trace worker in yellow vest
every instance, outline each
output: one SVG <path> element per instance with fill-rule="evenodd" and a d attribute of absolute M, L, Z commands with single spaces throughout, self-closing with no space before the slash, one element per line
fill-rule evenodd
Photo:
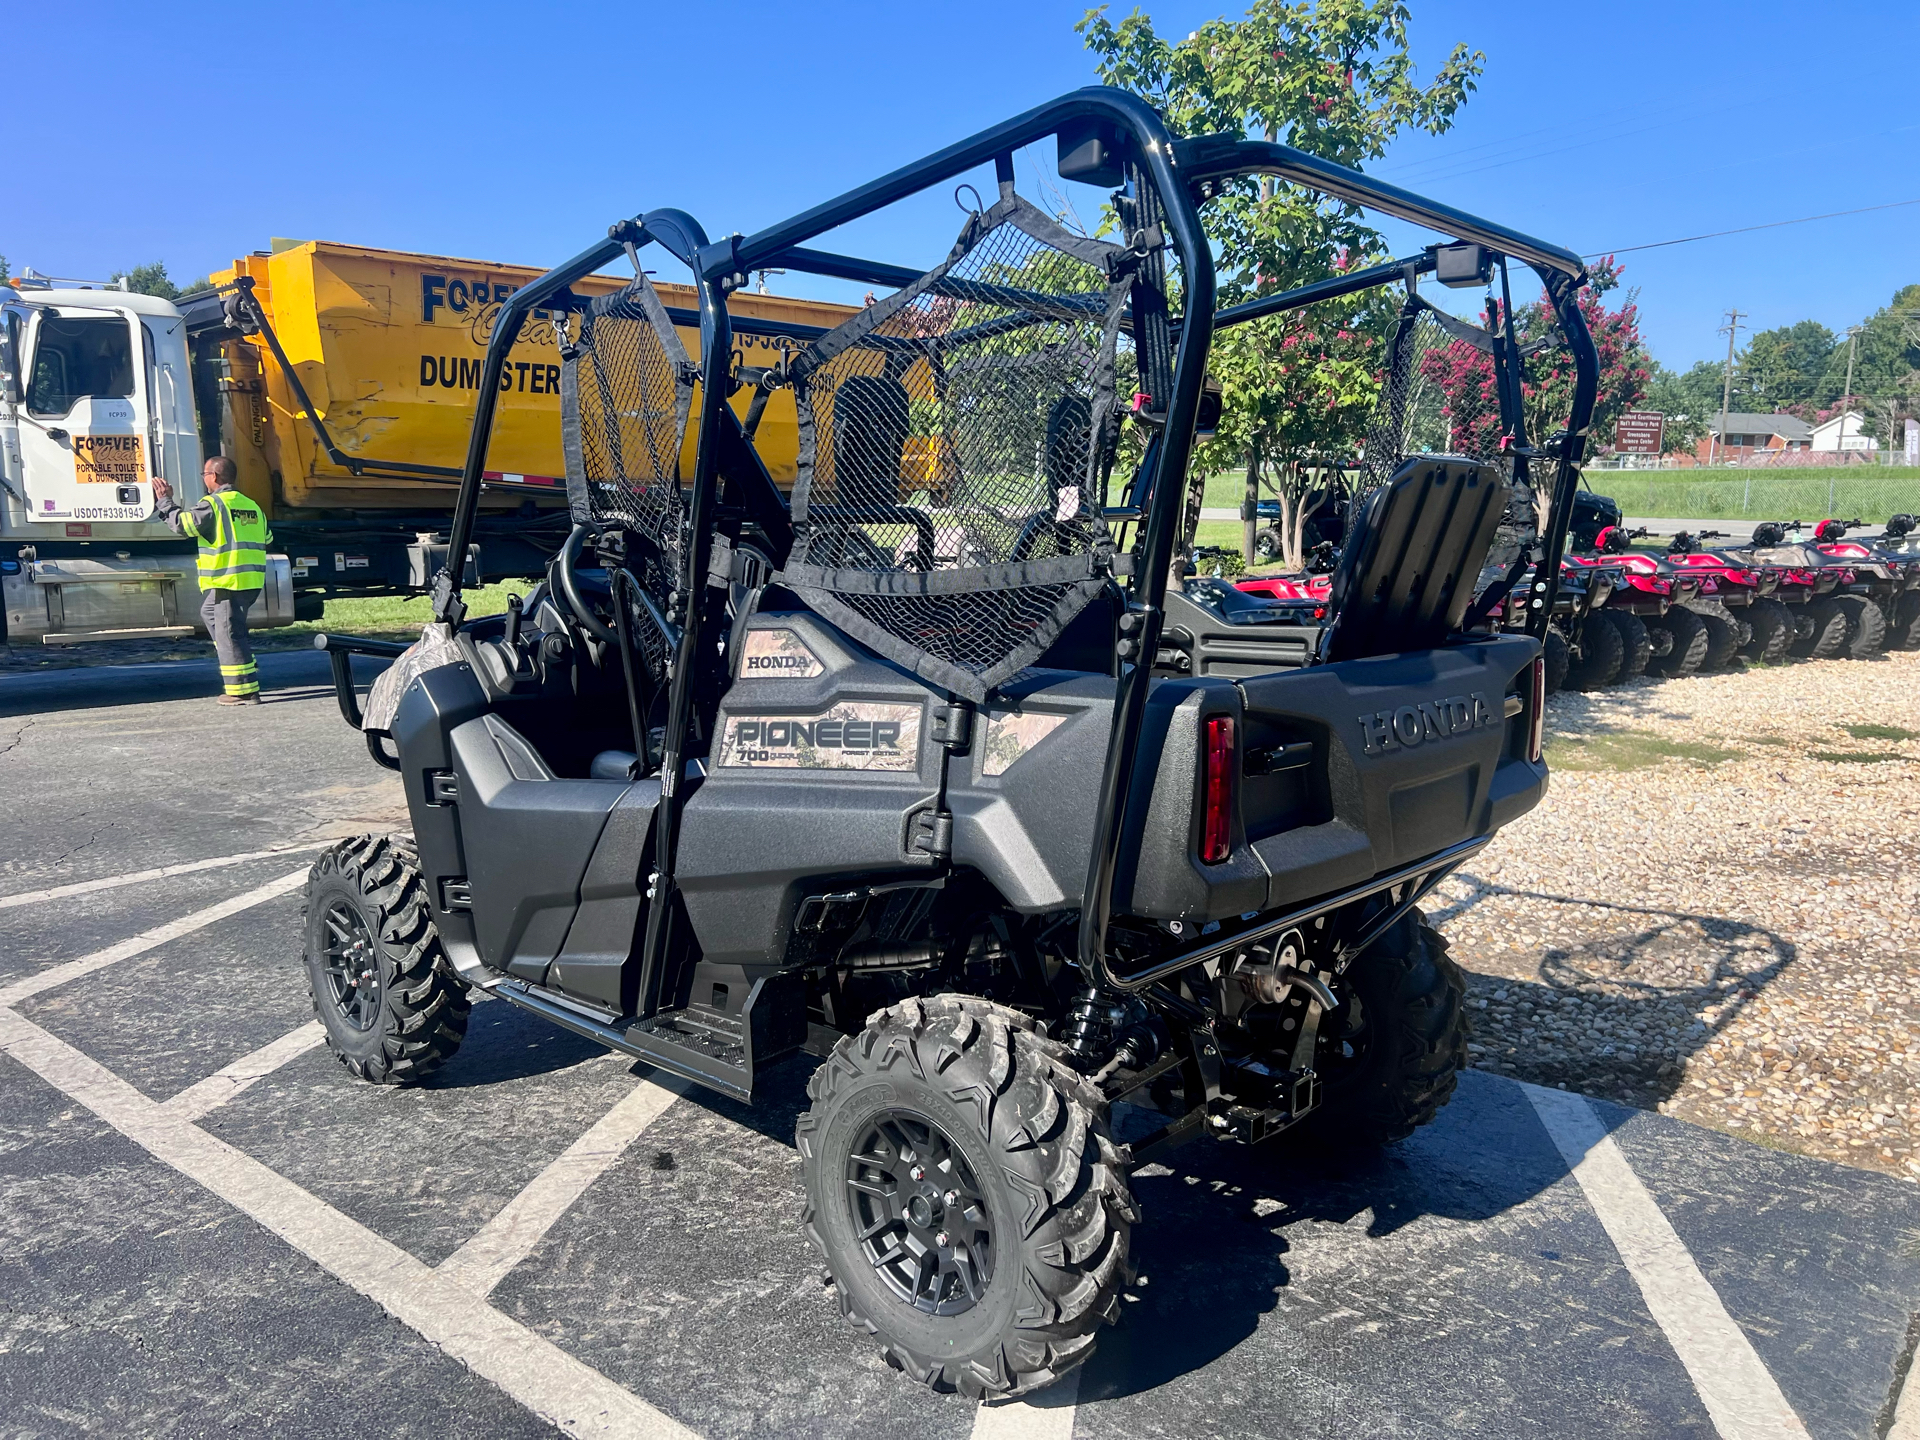
<path fill-rule="evenodd" d="M 207 494 L 188 511 L 173 499 L 170 484 L 160 477 L 151 480 L 157 512 L 173 529 L 197 542 L 202 618 L 216 646 L 223 682 L 221 704 L 230 706 L 260 704 L 257 670 L 248 636 L 246 611 L 264 588 L 267 568 L 266 546 L 273 539 L 261 508 L 233 487 L 238 471 L 233 459 L 214 455 L 204 463 L 202 476 Z"/>

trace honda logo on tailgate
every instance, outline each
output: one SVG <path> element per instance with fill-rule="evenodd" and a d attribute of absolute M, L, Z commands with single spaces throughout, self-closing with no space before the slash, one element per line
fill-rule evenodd
<path fill-rule="evenodd" d="M 1373 755 L 1399 748 L 1414 748 L 1428 741 L 1500 724 L 1503 712 L 1489 704 L 1483 691 L 1464 696 L 1453 696 L 1357 716 L 1364 738 L 1364 753 Z"/>

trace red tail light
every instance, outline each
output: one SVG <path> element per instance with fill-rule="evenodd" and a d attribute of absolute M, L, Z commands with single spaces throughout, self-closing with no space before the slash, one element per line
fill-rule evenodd
<path fill-rule="evenodd" d="M 1235 779 L 1238 767 L 1234 719 L 1229 716 L 1213 716 L 1205 724 L 1205 765 L 1204 812 L 1201 857 L 1206 864 L 1220 864 L 1228 859 L 1232 845 L 1232 821 Z"/>
<path fill-rule="evenodd" d="M 1544 730 L 1544 703 L 1546 695 L 1545 678 L 1545 662 L 1543 654 L 1532 661 L 1528 728 L 1528 759 L 1537 764 L 1543 756 Z"/>

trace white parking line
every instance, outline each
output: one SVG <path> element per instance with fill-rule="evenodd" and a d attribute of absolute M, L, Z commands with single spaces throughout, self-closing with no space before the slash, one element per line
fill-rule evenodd
<path fill-rule="evenodd" d="M 1910 1367 L 1899 1398 L 1891 1424 L 1884 1440 L 1920 1440 L 1920 1384 L 1916 1384 L 1914 1369 L 1919 1367 Z"/>
<path fill-rule="evenodd" d="M 476 1233 L 437 1267 L 438 1273 L 483 1299 L 528 1255 L 565 1212 L 686 1089 L 687 1083 L 671 1076 L 642 1081 L 517 1194 Z"/>
<path fill-rule="evenodd" d="M 1077 1396 L 1082 1369 L 1077 1368 L 1057 1384 L 1043 1393 L 1048 1404 L 1033 1404 L 1023 1400 L 979 1405 L 971 1434 L 973 1440 L 1072 1440 L 1077 1410 Z"/>
<path fill-rule="evenodd" d="M 1754 1349 L 1593 1110 L 1579 1094 L 1521 1084 L 1639 1288 L 1649 1310 L 1675 1350 L 1723 1440 L 1808 1440 L 1806 1429 Z"/>
<path fill-rule="evenodd" d="M 309 1022 L 255 1050 L 161 1102 L 162 1111 L 178 1119 L 196 1121 L 233 1098 L 253 1084 L 324 1041 L 325 1029 L 317 1019 Z"/>
<path fill-rule="evenodd" d="M 160 1159 L 247 1215 L 505 1393 L 566 1433 L 638 1440 L 698 1440 L 691 1431 L 595 1370 L 253 1158 L 168 1112 L 104 1067 L 14 1012 L 0 1010 L 0 1049 Z"/>
<path fill-rule="evenodd" d="M 173 865 L 0 897 L 0 909 L 6 909 L 214 869 L 282 855 L 295 855 L 323 848 L 332 840 L 302 845 L 293 845 Z"/>
<path fill-rule="evenodd" d="M 0 1008 L 12 1007 L 33 996 L 152 949 L 296 889 L 305 882 L 308 872 L 304 867 L 253 890 L 188 915 L 183 916 L 87 956 L 57 965 L 0 988 Z"/>

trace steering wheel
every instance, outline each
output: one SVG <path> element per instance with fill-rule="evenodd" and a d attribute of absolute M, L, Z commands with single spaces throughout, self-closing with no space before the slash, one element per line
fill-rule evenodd
<path fill-rule="evenodd" d="M 598 616 L 582 594 L 575 569 L 583 545 L 592 529 L 583 523 L 574 526 L 558 555 L 555 570 L 559 590 L 567 607 L 584 630 L 592 637 L 604 644 L 617 644 L 617 637 L 613 629 Z"/>

